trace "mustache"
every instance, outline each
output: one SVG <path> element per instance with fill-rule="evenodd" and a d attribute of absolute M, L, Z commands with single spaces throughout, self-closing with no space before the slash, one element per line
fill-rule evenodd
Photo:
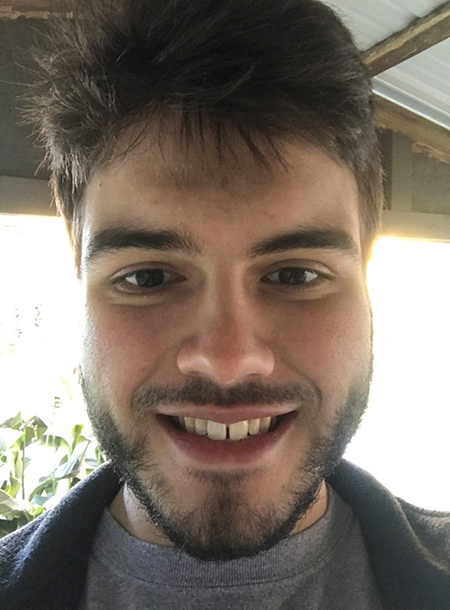
<path fill-rule="evenodd" d="M 246 405 L 273 405 L 282 403 L 293 402 L 297 405 L 319 406 L 322 398 L 319 388 L 311 381 L 300 384 L 268 385 L 254 381 L 250 381 L 228 388 L 221 387 L 209 380 L 199 378 L 190 380 L 180 387 L 160 386 L 141 386 L 135 393 L 133 399 L 133 408 L 138 411 L 176 404 L 203 406 L 213 404 L 219 406 Z"/>

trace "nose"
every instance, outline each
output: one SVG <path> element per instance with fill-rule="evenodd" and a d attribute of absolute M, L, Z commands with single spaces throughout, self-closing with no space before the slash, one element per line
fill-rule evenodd
<path fill-rule="evenodd" d="M 275 364 L 274 353 L 258 334 L 264 327 L 264 318 L 259 308 L 251 305 L 250 299 L 241 298 L 228 291 L 224 296 L 213 299 L 205 299 L 204 306 L 197 311 L 192 332 L 182 343 L 177 355 L 177 367 L 185 375 L 206 377 L 224 386 L 231 386 L 254 377 L 267 378 L 272 374 Z"/>

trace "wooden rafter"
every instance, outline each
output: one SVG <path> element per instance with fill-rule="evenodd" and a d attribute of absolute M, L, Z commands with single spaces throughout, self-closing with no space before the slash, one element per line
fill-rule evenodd
<path fill-rule="evenodd" d="M 375 116 L 376 124 L 380 127 L 392 130 L 397 133 L 401 133 L 407 136 L 415 143 L 414 150 L 425 152 L 440 161 L 450 164 L 450 131 L 380 96 L 375 96 Z"/>
<path fill-rule="evenodd" d="M 363 54 L 371 75 L 375 75 L 447 38 L 450 34 L 450 1 L 447 1 L 424 17 L 415 20 L 405 28 L 377 44 Z M 63 11 L 67 0 L 0 0 L 0 19 L 13 19 L 18 17 L 39 18 L 47 18 L 53 13 Z"/>
<path fill-rule="evenodd" d="M 51 16 L 52 14 L 64 12 L 65 4 L 65 0 L 0 0 L 0 20 L 15 19 L 20 17 L 41 19 L 45 19 Z"/>
<path fill-rule="evenodd" d="M 450 36 L 450 1 L 447 1 L 422 18 L 416 19 L 406 27 L 367 50 L 363 55 L 363 59 L 372 77 L 404 61 L 446 39 Z"/>

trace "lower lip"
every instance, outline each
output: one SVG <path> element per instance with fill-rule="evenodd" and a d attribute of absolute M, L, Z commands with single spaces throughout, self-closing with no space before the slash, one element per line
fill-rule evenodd
<path fill-rule="evenodd" d="M 296 414 L 294 411 L 284 416 L 277 428 L 271 432 L 248 437 L 240 441 L 214 441 L 206 437 L 193 434 L 178 430 L 170 422 L 167 416 L 157 416 L 158 422 L 180 452 L 188 458 L 203 465 L 232 465 L 241 466 L 259 461 L 267 457 L 281 442 L 291 427 Z"/>

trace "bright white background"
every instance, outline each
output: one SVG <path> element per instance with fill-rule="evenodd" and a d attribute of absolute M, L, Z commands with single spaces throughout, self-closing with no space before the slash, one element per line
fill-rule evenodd
<path fill-rule="evenodd" d="M 374 341 L 375 367 L 369 408 L 362 426 L 347 451 L 347 457 L 368 470 L 397 495 L 412 503 L 438 510 L 450 510 L 450 272 L 450 243 L 441 243 L 382 238 L 376 244 L 368 272 L 368 284 L 374 315 Z"/>
<path fill-rule="evenodd" d="M 392 491 L 412 503 L 437 510 L 450 510 L 450 489 L 448 471 L 450 464 L 450 274 L 450 244 L 381 238 L 376 245 L 368 273 L 368 283 L 374 314 L 375 369 L 369 408 L 360 430 L 349 447 L 346 457 L 369 471 Z M 55 429 L 87 421 L 76 382 L 78 339 L 77 317 L 78 296 L 71 254 L 60 219 L 0 215 L 0 422 L 20 411 L 29 415 L 38 415 Z"/>

